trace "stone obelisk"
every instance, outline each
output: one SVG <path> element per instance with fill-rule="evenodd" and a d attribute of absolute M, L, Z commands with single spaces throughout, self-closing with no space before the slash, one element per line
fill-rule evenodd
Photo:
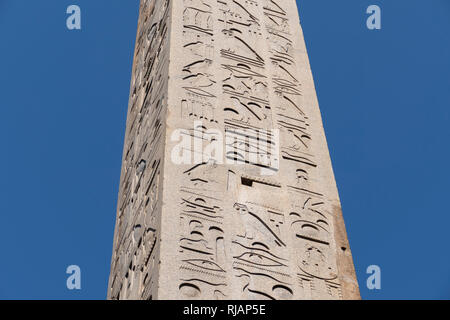
<path fill-rule="evenodd" d="M 312 76 L 295 0 L 141 0 L 140 11 L 132 77 L 108 295 L 108 299 L 360 299 L 359 291 Z"/>

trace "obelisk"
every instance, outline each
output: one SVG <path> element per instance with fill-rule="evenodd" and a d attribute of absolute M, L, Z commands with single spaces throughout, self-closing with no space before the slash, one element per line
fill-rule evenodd
<path fill-rule="evenodd" d="M 310 67 L 295 0 L 141 0 L 131 85 L 108 295 L 108 299 L 360 299 L 359 291 Z"/>

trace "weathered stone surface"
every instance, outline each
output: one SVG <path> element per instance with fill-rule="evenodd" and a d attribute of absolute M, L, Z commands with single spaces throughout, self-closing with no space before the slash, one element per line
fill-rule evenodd
<path fill-rule="evenodd" d="M 108 299 L 359 299 L 359 292 L 311 72 L 297 12 L 295 0 L 142 0 L 141 4 L 130 96 Z M 191 162 L 180 164 L 174 157 L 180 152 L 192 157 Z M 222 152 L 208 153 L 208 146 L 217 146 L 214 141 L 224 144 Z M 191 141 L 193 145 L 179 149 L 182 137 Z"/>

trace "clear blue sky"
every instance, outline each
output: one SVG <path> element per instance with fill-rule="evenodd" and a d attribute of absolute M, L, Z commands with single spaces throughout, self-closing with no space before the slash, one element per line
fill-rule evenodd
<path fill-rule="evenodd" d="M 132 60 L 138 13 L 138 0 L 60 0 L 30 1 L 0 0 L 0 250 L 0 299 L 105 299 L 109 271 Z M 301 17 L 350 240 L 363 299 L 450 298 L 450 211 L 447 204 L 450 188 L 449 112 L 450 104 L 450 0 L 299 0 Z M 66 7 L 75 3 L 82 8 L 82 31 L 69 31 L 66 27 Z M 382 7 L 382 31 L 369 31 L 366 27 L 366 9 L 372 3 Z M 72 264 L 80 265 L 82 272 L 82 291 L 69 291 L 66 287 L 66 267 Z M 374 292 L 366 288 L 366 267 L 373 264 L 380 265 L 382 272 L 382 290 Z"/>

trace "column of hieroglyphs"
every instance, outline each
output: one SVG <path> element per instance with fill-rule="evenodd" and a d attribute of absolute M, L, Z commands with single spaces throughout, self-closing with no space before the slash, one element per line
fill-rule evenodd
<path fill-rule="evenodd" d="M 134 59 L 123 159 L 114 245 L 108 293 L 109 299 L 150 299 L 157 290 L 157 270 L 159 255 L 161 196 L 161 182 L 167 103 L 167 82 L 169 55 L 168 34 L 170 26 L 169 1 L 163 0 L 142 0 L 140 7 L 140 14 Z"/>

